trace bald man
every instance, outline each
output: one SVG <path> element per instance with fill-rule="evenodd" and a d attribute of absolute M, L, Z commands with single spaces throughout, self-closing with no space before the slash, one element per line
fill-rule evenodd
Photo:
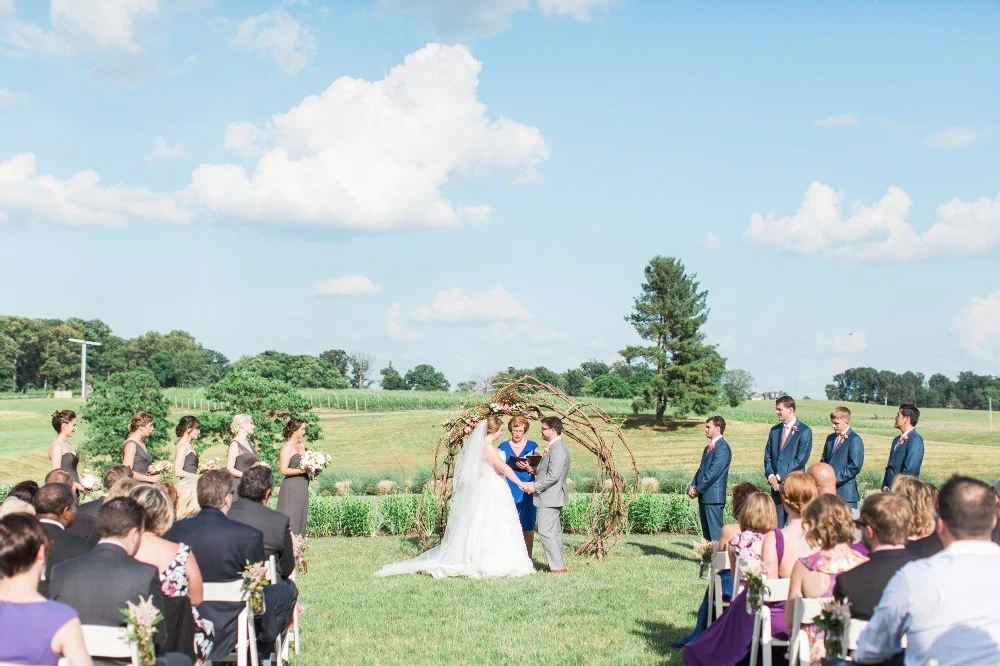
<path fill-rule="evenodd" d="M 836 474 L 832 466 L 826 463 L 818 462 L 809 466 L 806 471 L 816 482 L 818 486 L 820 494 L 825 494 L 836 495 Z"/>

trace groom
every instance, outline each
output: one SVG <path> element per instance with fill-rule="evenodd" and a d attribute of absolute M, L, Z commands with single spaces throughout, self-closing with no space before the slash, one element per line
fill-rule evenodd
<path fill-rule="evenodd" d="M 540 461 L 536 471 L 536 478 L 533 484 L 534 504 L 537 508 L 537 529 L 551 573 L 556 574 L 563 574 L 567 573 L 563 558 L 563 537 L 561 523 L 561 509 L 568 503 L 567 478 L 570 465 L 570 455 L 567 447 L 561 436 L 563 425 L 558 417 L 546 417 L 541 419 L 541 433 L 548 446 Z"/>

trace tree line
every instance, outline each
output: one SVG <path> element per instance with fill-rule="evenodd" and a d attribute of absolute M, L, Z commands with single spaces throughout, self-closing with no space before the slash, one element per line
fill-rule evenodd
<path fill-rule="evenodd" d="M 960 372 L 955 382 L 942 373 L 933 374 L 927 379 L 923 373 L 911 371 L 900 373 L 868 367 L 855 367 L 846 370 L 834 376 L 832 382 L 825 387 L 826 399 L 885 404 L 915 403 L 921 407 L 947 407 L 980 410 L 988 408 L 991 397 L 995 406 L 1000 406 L 1000 376 L 979 375 L 969 371 Z"/>

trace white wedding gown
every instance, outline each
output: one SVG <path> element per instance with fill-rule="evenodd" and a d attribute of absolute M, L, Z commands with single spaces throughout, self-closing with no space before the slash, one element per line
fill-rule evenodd
<path fill-rule="evenodd" d="M 498 451 L 486 441 L 486 422 L 482 421 L 463 447 L 457 462 L 449 517 L 441 543 L 413 559 L 386 565 L 375 574 L 381 576 L 417 573 L 425 573 L 437 578 L 460 576 L 476 578 L 515 577 L 534 573 L 533 564 L 527 552 L 514 501 L 504 476 L 497 473 L 490 462 L 491 457 L 499 459 Z"/>

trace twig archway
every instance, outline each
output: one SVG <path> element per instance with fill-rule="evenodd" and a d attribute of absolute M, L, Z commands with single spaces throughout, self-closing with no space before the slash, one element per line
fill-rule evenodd
<path fill-rule="evenodd" d="M 581 445 L 595 456 L 598 467 L 588 515 L 588 526 L 584 542 L 575 554 L 603 558 L 625 533 L 628 506 L 635 497 L 635 484 L 629 484 L 616 465 L 616 454 L 638 481 L 639 474 L 635 458 L 624 438 L 620 426 L 610 415 L 591 403 L 577 402 L 559 389 L 532 376 L 527 376 L 495 387 L 495 392 L 488 400 L 468 406 L 460 414 L 442 423 L 446 431 L 436 446 L 433 487 L 442 508 L 446 507 L 452 491 L 451 481 L 456 461 L 464 440 L 480 421 L 492 415 L 507 417 L 519 415 L 535 421 L 547 416 L 558 416 L 563 422 L 563 438 Z M 442 532 L 447 511 L 439 512 L 438 534 Z"/>

